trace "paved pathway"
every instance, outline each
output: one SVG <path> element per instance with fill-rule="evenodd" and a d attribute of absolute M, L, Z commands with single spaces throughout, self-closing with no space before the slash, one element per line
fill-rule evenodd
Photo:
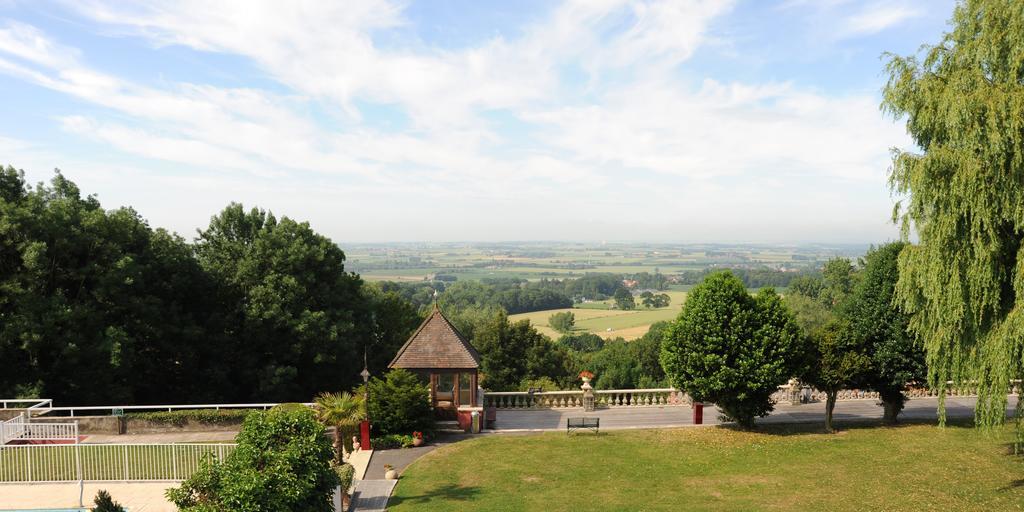
<path fill-rule="evenodd" d="M 423 455 L 441 446 L 473 437 L 468 434 L 450 434 L 441 436 L 438 440 L 420 447 L 382 450 L 374 450 L 365 477 L 369 479 L 384 479 L 384 465 L 389 464 L 401 474 L 405 467 Z"/>
<path fill-rule="evenodd" d="M 107 490 L 115 500 L 133 512 L 174 512 L 178 509 L 164 498 L 166 488 L 179 486 L 176 482 L 108 482 L 104 483 L 85 483 L 83 501 L 86 508 L 91 508 L 95 496 L 100 489 Z M 58 484 L 0 484 L 0 507 L 7 509 L 40 509 L 77 508 L 79 504 L 79 483 L 60 483 Z"/>
<path fill-rule="evenodd" d="M 356 482 L 352 497 L 350 511 L 367 512 L 381 512 L 385 511 L 390 495 L 398 481 L 395 480 L 363 480 Z"/>

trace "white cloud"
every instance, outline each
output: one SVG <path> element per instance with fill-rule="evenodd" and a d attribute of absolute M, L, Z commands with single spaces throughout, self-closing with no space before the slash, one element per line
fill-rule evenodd
<path fill-rule="evenodd" d="M 108 35 L 114 30 L 128 45 L 141 39 L 159 47 L 171 45 L 247 58 L 285 90 L 186 83 L 143 84 L 88 65 L 89 53 L 58 44 L 54 36 L 22 23 L 0 26 L 0 71 L 102 108 L 58 116 L 61 129 L 146 161 L 170 162 L 196 172 L 184 177 L 160 178 L 190 191 L 207 186 L 205 205 L 221 190 L 243 191 L 264 205 L 290 208 L 289 214 L 327 221 L 341 212 L 358 217 L 372 208 L 383 222 L 398 225 L 381 238 L 400 238 L 410 230 L 437 230 L 439 223 L 420 224 L 420 208 L 429 204 L 433 217 L 462 227 L 477 235 L 425 235 L 434 238 L 512 238 L 535 228 L 537 237 L 560 238 L 544 222 L 594 208 L 638 204 L 623 194 L 665 197 L 660 216 L 684 220 L 725 202 L 734 206 L 771 204 L 764 191 L 794 188 L 790 179 L 838 179 L 858 183 L 880 183 L 888 158 L 887 147 L 905 142 L 903 132 L 880 118 L 874 97 L 859 95 L 833 96 L 789 82 L 745 82 L 688 76 L 681 69 L 711 38 L 713 22 L 733 8 L 730 1 L 569 0 L 509 36 L 493 36 L 456 50 L 427 46 L 414 37 L 389 38 L 390 46 L 377 43 L 380 34 L 404 34 L 410 27 L 400 4 L 384 0 L 330 4 L 302 2 L 106 2 L 97 0 L 68 4 Z M 375 128 L 364 105 L 393 107 L 412 121 L 397 129 Z M 511 130 L 487 117 L 495 111 L 522 125 Z M 381 239 L 374 228 L 346 226 L 365 239 Z M 582 70 L 587 78 L 565 78 L 566 67 Z M 793 221 L 805 215 L 780 209 L 777 213 Z M 855 22 L 859 30 L 870 30 L 881 22 Z M 342 118 L 325 122 L 309 111 L 328 117 L 344 111 Z"/>
<path fill-rule="evenodd" d="M 872 4 L 845 20 L 843 35 L 848 36 L 873 34 L 900 24 L 910 19 L 922 16 L 924 11 L 902 4 Z"/>

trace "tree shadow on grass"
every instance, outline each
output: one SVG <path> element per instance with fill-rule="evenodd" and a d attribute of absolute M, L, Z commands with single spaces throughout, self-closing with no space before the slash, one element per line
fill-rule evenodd
<path fill-rule="evenodd" d="M 742 432 L 757 433 L 778 436 L 791 436 L 825 434 L 824 421 L 819 422 L 783 423 L 757 423 L 753 429 L 744 430 L 734 423 L 720 425 L 719 428 Z M 886 424 L 882 420 L 873 418 L 866 419 L 837 419 L 832 422 L 837 434 L 847 431 L 870 429 L 896 429 L 923 425 L 936 426 L 937 422 L 933 419 L 917 418 L 908 418 L 902 419 L 896 424 Z M 961 418 L 951 419 L 946 422 L 946 428 L 974 428 L 974 423 L 972 419 Z"/>
<path fill-rule="evenodd" d="M 407 502 L 412 505 L 429 503 L 435 500 L 447 502 L 462 502 L 471 500 L 475 498 L 481 493 L 481 488 L 474 486 L 463 486 L 455 484 L 446 484 L 430 490 L 422 494 L 413 496 L 392 496 L 389 501 L 389 507 L 398 505 Z"/>
<path fill-rule="evenodd" d="M 999 489 L 999 491 L 1006 492 L 1020 487 L 1024 487 L 1024 479 L 1017 479 L 1010 482 L 1010 483 L 1003 487 Z"/>

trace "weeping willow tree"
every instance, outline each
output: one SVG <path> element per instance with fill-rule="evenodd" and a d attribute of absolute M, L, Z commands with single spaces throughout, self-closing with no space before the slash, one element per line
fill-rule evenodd
<path fill-rule="evenodd" d="M 894 150 L 890 181 L 893 191 L 903 199 L 894 210 L 894 220 L 901 224 L 904 238 L 915 232 L 919 241 L 900 254 L 896 300 L 911 315 L 909 329 L 925 347 L 930 384 L 944 392 L 948 382 L 979 387 L 976 423 L 985 427 L 1004 422 L 1010 380 L 1020 378 L 1024 364 L 1024 111 L 1024 3 L 1019 0 L 966 0 L 956 5 L 948 32 L 937 45 L 923 47 L 918 56 L 889 56 L 887 81 L 882 108 L 897 119 L 903 119 L 918 148 L 914 151 Z M 944 408 L 940 405 L 940 421 L 944 421 Z"/>

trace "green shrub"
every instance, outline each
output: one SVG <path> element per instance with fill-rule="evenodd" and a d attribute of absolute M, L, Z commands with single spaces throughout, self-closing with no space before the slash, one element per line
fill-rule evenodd
<path fill-rule="evenodd" d="M 334 466 L 334 469 L 340 481 L 340 487 L 345 493 L 351 487 L 355 473 L 355 468 L 350 464 L 347 463 Z"/>
<path fill-rule="evenodd" d="M 408 448 L 413 446 L 413 435 L 393 434 L 388 434 L 371 439 L 373 449 L 385 449 Z"/>
<path fill-rule="evenodd" d="M 384 379 L 374 378 L 369 383 L 370 391 L 369 414 L 375 433 L 380 435 L 393 434 L 406 434 L 416 431 L 433 431 L 433 413 L 430 403 L 429 387 L 415 375 L 405 370 L 397 369 L 388 372 Z"/>
<path fill-rule="evenodd" d="M 278 410 L 253 412 L 247 417 L 237 438 L 238 446 L 222 463 L 209 459 L 180 487 L 167 490 L 166 496 L 183 512 L 260 511 L 329 512 L 333 510 L 332 499 L 334 489 L 339 483 L 339 476 L 330 464 L 334 454 L 330 441 L 325 435 L 325 427 L 317 421 L 311 409 L 290 411 Z"/>
<path fill-rule="evenodd" d="M 94 499 L 94 504 L 96 505 L 92 510 L 92 512 L 126 512 L 124 507 L 113 500 L 109 493 L 105 490 L 99 490 Z"/>
<path fill-rule="evenodd" d="M 220 425 L 241 423 L 253 409 L 224 409 L 220 410 L 210 409 L 196 409 L 192 410 L 158 411 L 150 412 L 130 412 L 125 415 L 126 419 L 140 420 L 182 427 L 189 422 Z"/>

